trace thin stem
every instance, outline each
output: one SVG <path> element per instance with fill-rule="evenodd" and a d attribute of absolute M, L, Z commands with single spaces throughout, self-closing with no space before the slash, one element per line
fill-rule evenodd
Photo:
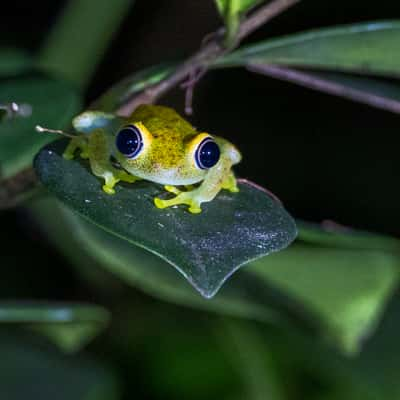
<path fill-rule="evenodd" d="M 214 60 L 226 52 L 233 50 L 233 48 L 227 49 L 222 45 L 220 40 L 224 31 L 220 28 L 213 37 L 213 40 L 209 40 L 200 50 L 190 57 L 175 70 L 176 71 L 159 83 L 145 90 L 138 95 L 130 99 L 117 110 L 117 113 L 122 116 L 129 116 L 138 105 L 143 104 L 154 103 L 163 95 L 171 89 L 176 86 L 191 74 L 191 72 L 204 69 Z M 243 39 L 268 21 L 287 10 L 290 7 L 302 0 L 275 0 L 259 8 L 241 22 L 235 47 L 237 47 Z"/>
<path fill-rule="evenodd" d="M 323 92 L 337 96 L 349 99 L 353 101 L 363 103 L 371 106 L 398 114 L 400 114 L 400 101 L 383 97 L 347 86 L 320 78 L 312 74 L 281 66 L 271 65 L 264 65 L 252 64 L 247 66 L 248 70 L 274 78 L 298 84 L 298 85 Z"/>

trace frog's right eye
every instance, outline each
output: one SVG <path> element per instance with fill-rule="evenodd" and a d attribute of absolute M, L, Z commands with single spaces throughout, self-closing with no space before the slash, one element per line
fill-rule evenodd
<path fill-rule="evenodd" d="M 129 125 L 122 128 L 118 133 L 116 139 L 116 146 L 119 152 L 123 154 L 126 157 L 132 159 L 137 157 L 141 152 L 143 148 L 143 137 L 141 132 L 139 128 L 134 125 Z"/>

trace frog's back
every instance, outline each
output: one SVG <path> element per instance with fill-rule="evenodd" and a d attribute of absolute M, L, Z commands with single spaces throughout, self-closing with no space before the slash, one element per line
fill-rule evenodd
<path fill-rule="evenodd" d="M 144 105 L 139 106 L 132 114 L 130 118 L 131 122 L 142 122 L 154 137 L 166 136 L 170 136 L 175 134 L 180 136 L 183 138 L 187 136 L 193 136 L 196 132 L 195 128 L 190 123 L 184 119 L 173 109 L 168 107 L 156 105 Z"/>

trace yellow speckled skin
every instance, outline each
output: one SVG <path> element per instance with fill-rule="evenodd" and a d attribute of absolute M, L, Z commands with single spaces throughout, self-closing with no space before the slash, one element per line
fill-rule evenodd
<path fill-rule="evenodd" d="M 76 130 L 85 133 L 71 140 L 63 156 L 69 159 L 73 158 L 76 149 L 81 149 L 81 157 L 89 158 L 93 174 L 106 180 L 102 190 L 110 194 L 115 193 L 114 186 L 119 181 L 133 182 L 138 179 L 145 179 L 165 185 L 165 189 L 177 195 L 171 199 L 163 199 L 155 198 L 155 204 L 159 209 L 180 204 L 188 204 L 190 213 L 201 213 L 201 203 L 211 201 L 221 189 L 227 189 L 233 192 L 238 191 L 235 178 L 231 170 L 232 166 L 240 161 L 241 156 L 238 150 L 230 143 L 224 139 L 212 136 L 220 148 L 221 155 L 217 165 L 207 170 L 201 169 L 195 164 L 194 154 L 197 147 L 209 134 L 196 131 L 194 127 L 171 108 L 153 105 L 141 105 L 133 112 L 131 116 L 125 119 L 108 114 L 94 111 L 85 112 L 74 119 L 73 124 Z M 127 158 L 117 150 L 115 140 L 118 131 L 124 126 L 133 124 L 139 129 L 143 137 L 143 151 L 134 159 Z M 95 123 L 89 125 L 93 120 L 116 121 L 115 127 L 112 131 L 102 128 L 97 128 Z M 111 154 L 116 158 L 124 170 L 113 167 L 110 161 Z M 199 186 L 182 191 L 174 186 L 179 185 L 187 186 L 201 182 Z"/>

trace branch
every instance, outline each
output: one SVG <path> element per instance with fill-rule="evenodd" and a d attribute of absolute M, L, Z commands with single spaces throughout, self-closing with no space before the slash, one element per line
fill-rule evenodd
<path fill-rule="evenodd" d="M 285 81 L 294 83 L 304 87 L 316 90 L 340 97 L 349 99 L 353 101 L 366 104 L 373 107 L 400 114 L 400 101 L 369 93 L 327 80 L 318 77 L 312 74 L 303 72 L 282 66 L 251 64 L 246 67 L 249 71 L 254 72 Z"/>
<path fill-rule="evenodd" d="M 190 57 L 167 78 L 130 99 L 117 110 L 117 113 L 122 116 L 129 116 L 138 105 L 143 104 L 155 103 L 160 97 L 173 88 L 194 72 L 206 69 L 208 64 L 223 54 L 228 50 L 230 51 L 234 48 L 227 49 L 223 46 L 220 40 L 225 30 L 221 28 L 213 35 L 214 39 L 205 44 L 200 50 Z M 242 40 L 274 17 L 282 13 L 292 6 L 302 0 L 274 0 L 259 8 L 243 20 L 239 28 L 237 39 L 235 46 L 236 48 Z"/>

